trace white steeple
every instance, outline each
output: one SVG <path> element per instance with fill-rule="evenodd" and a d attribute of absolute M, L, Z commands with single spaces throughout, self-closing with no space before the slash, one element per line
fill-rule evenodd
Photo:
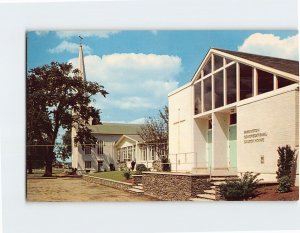
<path fill-rule="evenodd" d="M 83 48 L 83 47 L 81 43 L 80 42 L 79 51 L 78 65 L 78 69 L 80 70 L 82 77 L 83 80 L 86 81 L 85 64 L 84 66 Z"/>

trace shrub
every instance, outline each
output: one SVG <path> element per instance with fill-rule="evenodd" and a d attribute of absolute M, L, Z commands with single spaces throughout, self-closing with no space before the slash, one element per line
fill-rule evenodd
<path fill-rule="evenodd" d="M 115 171 L 115 167 L 113 163 L 111 163 L 109 164 L 110 170 L 111 171 Z"/>
<path fill-rule="evenodd" d="M 153 169 L 157 171 L 162 171 L 162 166 L 161 161 L 157 160 L 155 160 L 154 162 L 153 160 L 152 167 Z"/>
<path fill-rule="evenodd" d="M 290 179 L 293 165 L 295 158 L 295 150 L 292 150 L 290 146 L 288 145 L 287 145 L 283 147 L 278 147 L 277 151 L 279 156 L 278 162 L 277 163 L 278 169 L 276 173 L 277 175 L 277 180 L 279 181 L 280 178 L 286 176 L 288 176 Z"/>
<path fill-rule="evenodd" d="M 168 158 L 164 156 L 163 155 L 161 159 L 162 167 L 162 171 L 165 171 L 170 172 L 171 170 L 171 166 L 170 162 Z"/>
<path fill-rule="evenodd" d="M 220 195 L 226 200 L 233 201 L 242 200 L 246 200 L 256 195 L 256 190 L 258 186 L 259 181 L 263 180 L 262 179 L 258 179 L 256 178 L 260 175 L 258 174 L 254 174 L 251 172 L 246 172 L 241 178 L 231 179 L 227 179 L 225 184 L 220 185 Z"/>
<path fill-rule="evenodd" d="M 124 171 L 123 169 L 123 175 L 127 180 L 130 179 L 131 175 L 131 173 L 129 169 L 125 169 Z"/>
<path fill-rule="evenodd" d="M 149 169 L 143 164 L 137 164 L 136 167 L 136 174 L 138 175 L 142 174 L 143 171 L 147 171 L 151 170 Z"/>
<path fill-rule="evenodd" d="M 121 162 L 123 163 L 118 163 L 119 170 L 122 171 L 129 169 L 128 168 L 126 162 Z"/>
<path fill-rule="evenodd" d="M 278 191 L 281 193 L 289 192 L 291 191 L 291 187 L 292 185 L 290 177 L 286 176 L 284 176 L 278 179 L 279 184 L 278 185 Z"/>

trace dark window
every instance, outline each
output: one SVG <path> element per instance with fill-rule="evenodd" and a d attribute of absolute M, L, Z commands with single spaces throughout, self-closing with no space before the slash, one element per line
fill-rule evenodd
<path fill-rule="evenodd" d="M 195 115 L 201 113 L 201 82 L 199 82 L 194 85 L 194 111 L 195 111 L 194 113 Z"/>
<path fill-rule="evenodd" d="M 236 124 L 237 122 L 237 117 L 236 113 L 232 114 L 230 116 L 230 125 Z"/>
<path fill-rule="evenodd" d="M 252 83 L 252 67 L 242 64 L 240 64 L 240 100 L 246 99 L 253 96 L 252 89 L 253 84 Z"/>
<path fill-rule="evenodd" d="M 211 118 L 208 122 L 208 129 L 212 129 L 212 121 Z"/>
<path fill-rule="evenodd" d="M 103 146 L 104 144 L 102 140 L 100 140 L 99 142 L 98 140 L 97 149 L 97 154 L 98 154 L 102 155 L 103 153 Z"/>
<path fill-rule="evenodd" d="M 219 55 L 214 55 L 214 70 L 216 70 L 222 67 L 223 67 L 223 57 L 217 56 Z"/>
<path fill-rule="evenodd" d="M 85 161 L 85 168 L 91 168 L 91 161 Z"/>
<path fill-rule="evenodd" d="M 211 76 L 207 78 L 203 81 L 204 85 L 204 111 L 208 111 L 212 109 L 212 89 Z"/>
<path fill-rule="evenodd" d="M 236 64 L 232 65 L 227 68 L 226 67 L 227 81 L 227 104 L 230 104 L 236 102 Z"/>
<path fill-rule="evenodd" d="M 207 63 L 206 63 L 203 70 L 204 76 L 205 76 L 212 72 L 212 68 L 211 59 L 210 57 Z"/>
<path fill-rule="evenodd" d="M 220 107 L 224 105 L 224 95 L 223 86 L 224 88 L 223 79 L 223 69 L 215 74 L 214 75 L 215 93 L 215 108 L 216 108 Z"/>
<path fill-rule="evenodd" d="M 282 88 L 283 87 L 296 83 L 296 82 L 290 80 L 282 77 L 277 76 L 279 77 L 277 77 L 278 81 L 278 88 Z"/>
<path fill-rule="evenodd" d="M 91 146 L 85 146 L 84 149 L 86 155 L 91 155 Z"/>
<path fill-rule="evenodd" d="M 230 64 L 229 63 L 233 62 L 233 60 L 226 58 L 225 59 L 226 64 Z"/>
<path fill-rule="evenodd" d="M 273 90 L 273 74 L 260 70 L 257 70 L 258 78 L 258 94 L 260 94 L 268 92 Z"/>

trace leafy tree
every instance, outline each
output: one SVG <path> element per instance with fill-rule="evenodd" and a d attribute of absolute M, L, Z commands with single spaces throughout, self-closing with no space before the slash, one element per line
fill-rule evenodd
<path fill-rule="evenodd" d="M 72 144 L 71 134 L 71 130 L 69 129 L 67 129 L 62 137 L 62 146 L 59 146 L 58 151 L 59 158 L 64 161 L 69 158 L 70 158 L 72 153 L 72 149 L 71 142 Z"/>
<path fill-rule="evenodd" d="M 168 107 L 166 106 L 162 109 L 164 110 L 159 110 L 159 116 L 155 117 L 150 117 L 146 118 L 144 126 L 142 126 L 140 131 L 139 132 L 140 137 L 158 153 L 159 157 L 164 154 L 168 155 L 168 128 L 169 116 Z"/>
<path fill-rule="evenodd" d="M 26 100 L 27 108 L 27 158 L 32 151 L 33 145 L 43 145 L 43 158 L 45 165 L 45 171 L 44 176 L 52 176 L 52 164 L 55 159 L 55 143 L 57 139 L 59 129 L 62 128 L 70 131 L 73 126 L 77 129 L 77 135 L 74 139 L 74 143 L 87 144 L 96 144 L 96 138 L 92 136 L 91 131 L 87 126 L 91 117 L 95 123 L 100 123 L 100 110 L 90 106 L 93 95 L 99 94 L 105 97 L 108 93 L 105 90 L 103 86 L 95 82 L 90 82 L 82 80 L 80 71 L 77 69 L 73 69 L 72 64 L 68 63 L 51 62 L 53 63 L 32 69 L 27 74 L 27 81 L 26 85 L 27 91 L 27 96 Z"/>
<path fill-rule="evenodd" d="M 295 150 L 292 150 L 290 146 L 288 145 L 282 147 L 278 147 L 277 151 L 279 156 L 277 164 L 278 168 L 277 173 L 276 171 L 277 177 L 277 179 L 279 179 L 284 176 L 291 178 L 292 169 L 294 160 L 295 160 Z"/>

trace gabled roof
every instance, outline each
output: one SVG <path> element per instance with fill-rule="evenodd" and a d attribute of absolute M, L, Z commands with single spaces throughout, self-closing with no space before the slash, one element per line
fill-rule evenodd
<path fill-rule="evenodd" d="M 285 59 L 267 56 L 253 54 L 241 52 L 226 50 L 224 49 L 214 48 L 212 49 L 216 50 L 229 54 L 254 62 L 273 68 L 281 71 L 296 75 L 298 76 L 299 74 L 299 61 Z"/>
<path fill-rule="evenodd" d="M 123 135 L 117 140 L 115 145 L 117 146 L 122 140 L 126 138 L 134 141 L 138 143 L 143 142 L 145 141 L 140 137 L 140 136 L 136 134 L 137 135 Z"/>
<path fill-rule="evenodd" d="M 132 124 L 114 123 L 103 123 L 102 125 L 98 124 L 99 125 L 92 125 L 87 127 L 92 130 L 92 133 L 97 134 L 102 134 L 121 135 L 137 135 L 140 130 L 140 126 L 141 128 L 142 124 Z"/>

